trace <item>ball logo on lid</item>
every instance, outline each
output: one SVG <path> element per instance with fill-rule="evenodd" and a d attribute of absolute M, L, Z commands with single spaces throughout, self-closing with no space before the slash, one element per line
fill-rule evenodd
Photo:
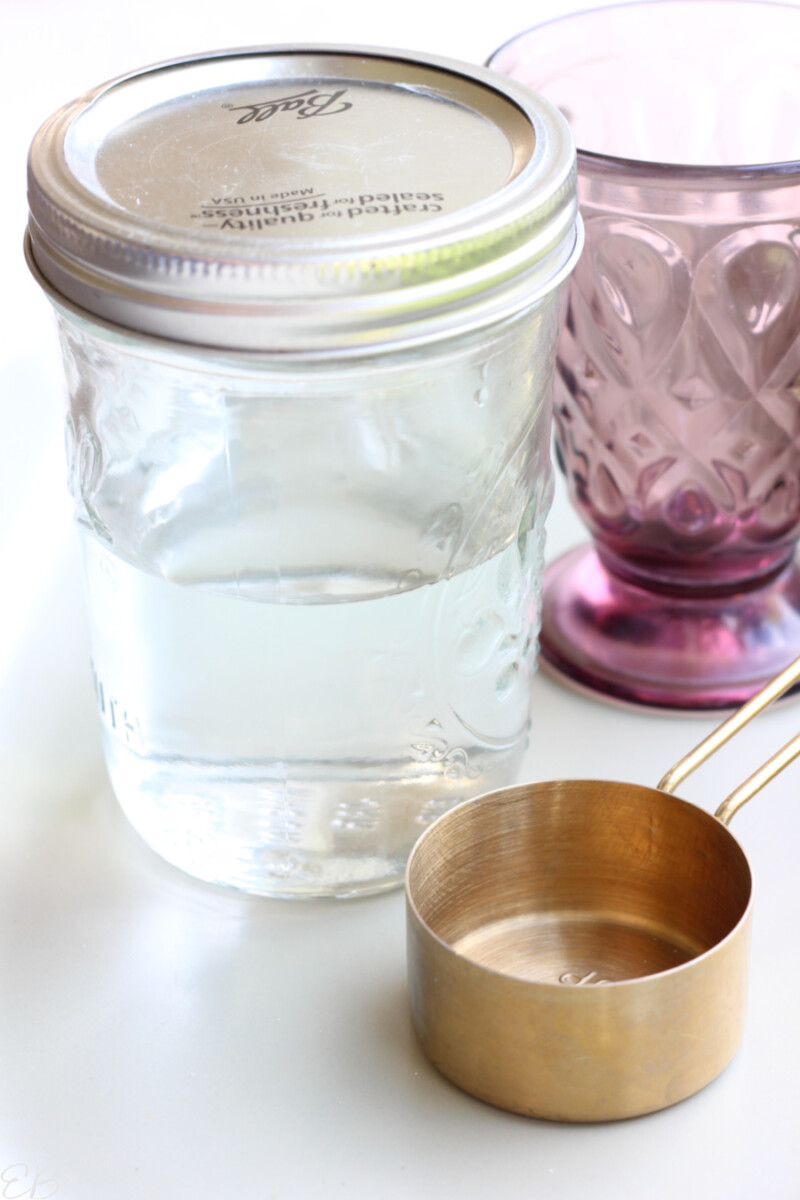
<path fill-rule="evenodd" d="M 241 125 L 252 122 L 263 122 L 279 112 L 294 112 L 298 119 L 304 119 L 309 117 L 340 114 L 352 108 L 352 103 L 339 99 L 346 94 L 347 89 L 342 89 L 332 92 L 323 92 L 314 87 L 309 90 L 282 98 L 252 104 L 235 106 L 228 104 L 223 106 L 233 112 L 242 112 L 236 123 Z"/>

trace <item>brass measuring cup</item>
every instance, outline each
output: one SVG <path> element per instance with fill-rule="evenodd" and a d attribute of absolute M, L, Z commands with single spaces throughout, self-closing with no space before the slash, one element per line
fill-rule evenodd
<path fill-rule="evenodd" d="M 738 1047 L 744 1024 L 751 914 L 751 873 L 745 854 L 726 826 L 737 810 L 800 753 L 800 733 L 724 800 L 713 816 L 670 793 L 683 779 L 800 678 L 800 657 L 666 773 L 657 788 L 595 780 L 551 781 L 508 788 L 462 803 L 434 823 L 415 844 L 406 873 L 409 987 L 413 1024 L 426 1055 L 445 1076 L 469 1093 L 496 1106 L 527 1115 L 563 1121 L 598 1121 L 631 1117 L 664 1108 L 693 1094 L 720 1074 Z"/>

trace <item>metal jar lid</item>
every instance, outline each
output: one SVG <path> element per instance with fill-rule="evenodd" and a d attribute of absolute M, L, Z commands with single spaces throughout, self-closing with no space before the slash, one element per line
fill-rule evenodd
<path fill-rule="evenodd" d="M 199 345 L 264 353 L 355 352 L 384 345 L 408 345 L 487 324 L 525 308 L 569 273 L 580 248 L 573 142 L 567 124 L 555 108 L 523 87 L 486 70 L 428 56 L 359 48 L 275 47 L 222 52 L 149 67 L 105 84 L 58 111 L 38 130 L 29 156 L 29 263 L 54 300 L 131 331 Z"/>

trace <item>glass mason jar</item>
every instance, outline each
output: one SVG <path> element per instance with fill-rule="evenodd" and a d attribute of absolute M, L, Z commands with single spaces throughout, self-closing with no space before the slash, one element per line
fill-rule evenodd
<path fill-rule="evenodd" d="M 327 51 L 256 50 L 183 61 L 114 81 L 52 117 L 31 150 L 28 260 L 57 309 L 70 401 L 67 432 L 70 483 L 83 542 L 96 688 L 111 783 L 129 820 L 160 855 L 200 878 L 271 895 L 347 895 L 396 885 L 417 834 L 452 803 L 515 780 L 529 729 L 529 678 L 535 662 L 545 516 L 550 502 L 550 394 L 562 284 L 580 251 L 572 142 L 561 117 L 536 97 L 485 72 L 438 60 L 338 49 Z"/>

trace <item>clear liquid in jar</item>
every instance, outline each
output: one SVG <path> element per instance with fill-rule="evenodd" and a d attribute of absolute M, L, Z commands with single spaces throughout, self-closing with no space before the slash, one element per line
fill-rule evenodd
<path fill-rule="evenodd" d="M 126 814 L 140 834 L 161 856 L 198 877 L 265 895 L 345 895 L 381 890 L 401 882 L 408 853 L 423 828 L 455 803 L 515 780 L 528 735 L 530 683 L 538 624 L 535 554 L 542 535 L 534 530 L 475 568 L 395 594 L 335 603 L 274 603 L 245 598 L 226 580 L 191 587 L 172 583 L 117 558 L 94 535 L 83 535 L 95 674 L 110 780 Z"/>

